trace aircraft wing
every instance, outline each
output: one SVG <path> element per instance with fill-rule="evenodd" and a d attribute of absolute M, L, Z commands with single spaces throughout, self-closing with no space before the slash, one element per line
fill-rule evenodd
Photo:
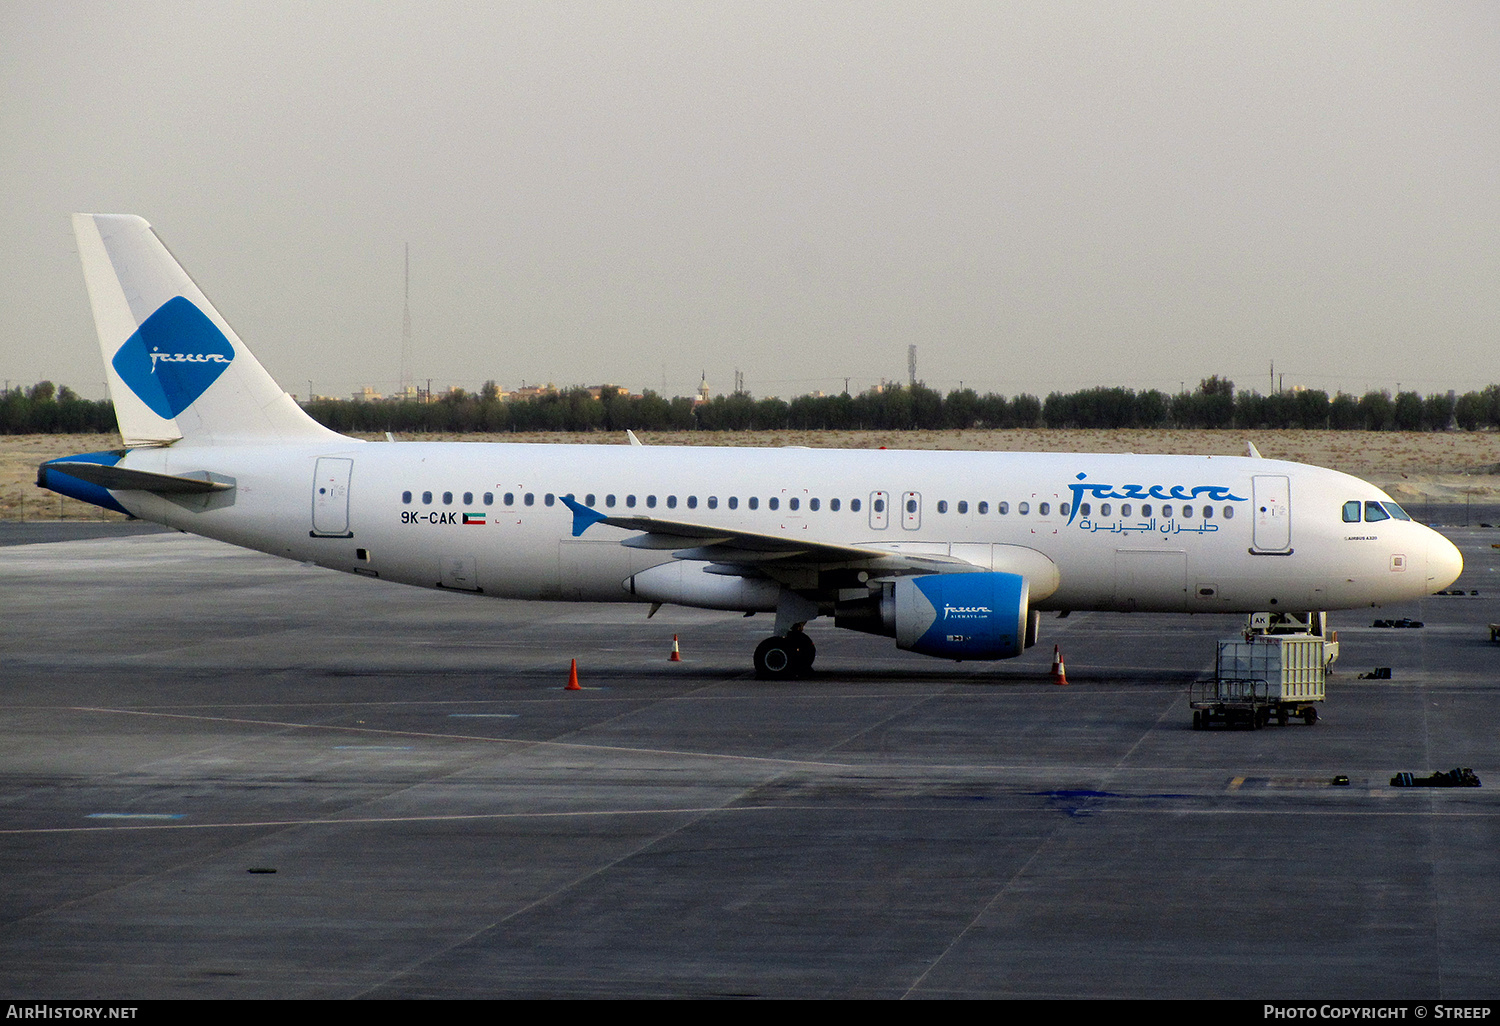
<path fill-rule="evenodd" d="M 574 514 L 573 534 L 576 538 L 595 523 L 641 533 L 620 543 L 627 547 L 670 551 L 676 559 L 706 561 L 716 565 L 716 573 L 776 576 L 776 570 L 821 570 L 850 567 L 885 575 L 973 572 L 990 569 L 958 558 L 941 554 L 892 551 L 878 548 L 833 543 L 645 516 L 609 516 L 564 496 L 561 500 Z"/>

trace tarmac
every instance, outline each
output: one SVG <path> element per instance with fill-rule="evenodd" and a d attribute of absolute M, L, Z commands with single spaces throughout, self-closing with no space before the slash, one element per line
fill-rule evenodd
<path fill-rule="evenodd" d="M 1193 731 L 1186 687 L 1212 670 L 1216 639 L 1237 634 L 1244 617 L 1087 614 L 1044 618 L 1039 645 L 1010 662 L 953 664 L 899 652 L 890 640 L 810 624 L 820 654 L 811 680 L 755 681 L 749 660 L 771 619 L 664 607 L 527 604 L 412 589 L 307 567 L 193 537 L 126 524 L 107 529 L 0 525 L 0 991 L 6 999 L 654 997 L 905 998 L 1207 998 L 1476 1001 L 1500 996 L 1500 657 L 1486 626 L 1500 620 L 1500 529 L 1447 528 L 1467 560 L 1460 595 L 1330 615 L 1343 650 L 1317 725 Z M 1482 788 L 1392 788 L 1393 774 L 1473 767 Z M 1054 643 L 1066 657 L 1067 687 L 1049 677 Z M 1374 619 L 1420 619 L 1423 628 L 1376 629 Z M 583 690 L 563 690 L 575 657 Z M 1357 679 L 1374 667 L 1391 667 L 1390 680 Z M 683 662 L 667 661 L 675 633 Z"/>

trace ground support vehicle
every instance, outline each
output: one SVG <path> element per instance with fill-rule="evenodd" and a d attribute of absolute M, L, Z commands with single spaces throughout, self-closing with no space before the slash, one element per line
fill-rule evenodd
<path fill-rule="evenodd" d="M 1238 638 L 1220 641 L 1214 679 L 1193 683 L 1189 695 L 1195 730 L 1218 724 L 1226 726 L 1243 725 L 1255 730 L 1266 725 L 1274 717 L 1282 726 L 1295 716 L 1310 726 L 1318 720 L 1317 704 L 1325 700 L 1325 655 L 1323 638 L 1310 635 L 1256 635 L 1247 640 Z"/>

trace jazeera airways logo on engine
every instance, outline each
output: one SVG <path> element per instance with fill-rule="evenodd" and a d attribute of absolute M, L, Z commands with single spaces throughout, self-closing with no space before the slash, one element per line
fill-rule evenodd
<path fill-rule="evenodd" d="M 954 618 L 961 619 L 987 618 L 992 615 L 993 611 L 989 606 L 972 606 L 958 607 L 944 603 L 944 619 Z"/>
<path fill-rule="evenodd" d="M 219 378 L 235 357 L 233 347 L 225 336 L 200 309 L 184 297 L 178 296 L 165 303 L 146 319 L 116 353 L 111 364 L 122 380 L 153 412 L 165 419 L 175 418 L 190 406 Z"/>

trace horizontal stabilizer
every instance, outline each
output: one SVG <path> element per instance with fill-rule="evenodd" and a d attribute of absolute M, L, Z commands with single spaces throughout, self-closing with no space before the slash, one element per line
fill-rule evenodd
<path fill-rule="evenodd" d="M 47 488 L 44 477 L 50 469 L 106 489 L 143 491 L 158 494 L 197 494 L 226 491 L 235 486 L 226 482 L 209 480 L 206 476 L 178 476 L 135 470 L 91 462 L 52 461 L 39 468 L 39 484 Z"/>

